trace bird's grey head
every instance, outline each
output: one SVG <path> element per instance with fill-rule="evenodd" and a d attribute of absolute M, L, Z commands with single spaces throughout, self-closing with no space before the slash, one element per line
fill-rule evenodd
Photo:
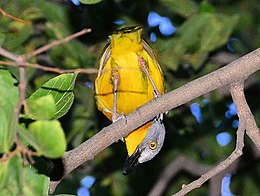
<path fill-rule="evenodd" d="M 136 150 L 132 156 L 128 157 L 124 166 L 124 169 L 123 174 L 125 175 L 132 171 L 132 170 L 138 166 L 138 164 L 148 161 L 155 157 L 161 149 L 163 145 L 165 136 L 165 129 L 164 125 L 162 121 L 162 114 L 155 118 L 145 137 L 136 149 Z"/>

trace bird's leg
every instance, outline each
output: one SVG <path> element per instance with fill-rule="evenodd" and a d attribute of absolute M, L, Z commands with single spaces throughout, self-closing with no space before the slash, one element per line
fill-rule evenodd
<path fill-rule="evenodd" d="M 138 61 L 140 65 L 142 70 L 145 74 L 153 87 L 154 91 L 155 98 L 159 97 L 160 95 L 160 94 L 150 75 L 146 67 L 146 65 L 145 61 L 142 57 L 138 56 Z"/>
<path fill-rule="evenodd" d="M 117 107 L 117 98 L 118 92 L 119 80 L 120 80 L 118 72 L 117 71 L 113 73 L 113 84 L 114 82 L 113 89 L 114 96 L 113 105 L 112 118 L 112 122 L 114 122 L 118 120 Z"/>
<path fill-rule="evenodd" d="M 113 105 L 112 118 L 112 122 L 116 122 L 118 120 L 122 118 L 125 120 L 125 125 L 127 122 L 126 118 L 123 112 L 122 114 L 121 112 L 120 116 L 117 112 L 117 104 L 118 88 L 120 80 L 120 78 L 118 72 L 114 72 L 113 75 L 113 80 L 114 86 L 112 87 L 114 87 L 113 91 L 114 95 Z M 124 138 L 122 138 L 121 139 L 124 143 Z"/>
<path fill-rule="evenodd" d="M 143 72 L 145 73 L 151 84 L 153 86 L 155 98 L 157 98 L 161 95 L 158 90 L 151 77 L 146 67 L 146 65 L 145 61 L 142 57 L 138 56 L 138 61 L 140 65 Z M 161 121 L 163 118 L 163 114 L 159 114 L 156 118 L 160 119 Z M 165 114 L 168 114 L 168 111 L 166 111 Z"/>

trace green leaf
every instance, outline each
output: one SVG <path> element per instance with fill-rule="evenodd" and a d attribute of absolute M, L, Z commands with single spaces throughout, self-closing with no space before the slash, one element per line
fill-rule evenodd
<path fill-rule="evenodd" d="M 79 0 L 81 3 L 86 4 L 95 4 L 100 2 L 103 0 Z"/>
<path fill-rule="evenodd" d="M 70 108 L 73 102 L 74 98 L 73 90 L 77 74 L 74 74 L 70 73 L 68 74 L 63 74 L 56 77 L 52 79 L 47 82 L 40 88 L 29 97 L 27 101 L 30 102 L 31 100 L 35 100 L 41 97 L 48 95 L 52 95 L 52 98 L 53 96 L 57 111 L 53 114 L 52 118 L 55 119 L 59 118 L 66 114 Z"/>
<path fill-rule="evenodd" d="M 213 16 L 208 26 L 205 26 L 204 31 L 204 35 L 201 40 L 201 50 L 204 51 L 211 51 L 221 46 L 227 42 L 238 20 L 238 16 L 237 15 L 231 16 L 218 15 L 220 14 Z"/>
<path fill-rule="evenodd" d="M 34 84 L 36 88 L 40 88 L 42 86 L 48 81 L 54 77 L 56 76 L 52 74 L 45 74 L 39 77 L 34 80 Z"/>
<path fill-rule="evenodd" d="M 166 4 L 168 8 L 172 10 L 174 12 L 184 17 L 187 17 L 194 13 L 197 9 L 197 6 L 195 2 L 190 0 L 161 0 L 162 5 L 163 4 Z"/>
<path fill-rule="evenodd" d="M 205 60 L 210 52 L 220 47 L 225 44 L 228 40 L 239 18 L 236 15 L 232 16 L 223 15 L 215 13 L 208 12 L 204 12 L 197 15 L 194 15 L 187 20 L 179 27 L 178 32 L 174 38 L 166 43 L 160 42 L 158 39 L 159 44 L 161 44 L 161 48 L 166 48 L 165 51 L 161 51 L 163 57 L 162 60 L 168 64 L 172 64 L 170 69 L 176 69 L 177 67 L 175 63 L 177 62 L 181 64 L 192 64 L 195 69 L 202 64 Z M 172 52 L 174 57 L 174 63 L 169 63 Z"/>
<path fill-rule="evenodd" d="M 14 111 L 16 106 L 18 102 L 18 89 L 14 84 L 15 81 L 7 70 L 2 70 L 0 68 L 0 120 L 0 153 L 8 153 L 10 148 L 11 147 L 13 143 L 13 139 L 16 131 L 15 129 L 17 124 L 16 123 L 16 119 Z"/>
<path fill-rule="evenodd" d="M 21 24 L 21 23 L 17 21 L 13 21 L 10 26 L 9 28 L 12 29 L 14 29 L 7 34 L 6 35 L 5 44 L 4 46 L 10 50 L 12 50 L 11 51 L 20 47 L 28 40 L 33 33 L 33 29 L 32 25 L 27 25 Z"/>
<path fill-rule="evenodd" d="M 216 12 L 215 7 L 214 9 L 214 5 L 213 7 L 209 2 L 204 0 L 205 1 L 202 1 L 199 8 L 199 12 Z"/>
<path fill-rule="evenodd" d="M 57 110 L 56 111 L 56 107 L 54 99 L 51 93 L 48 95 L 44 96 L 37 99 L 29 99 L 27 103 L 29 110 L 29 112 L 28 117 L 33 119 L 36 120 L 48 120 L 52 119 Z"/>
<path fill-rule="evenodd" d="M 51 158 L 55 158 L 62 157 L 66 149 L 66 142 L 64 133 L 59 121 L 55 120 L 51 121 L 43 120 L 39 120 L 41 121 L 37 121 L 30 124 L 27 131 L 23 129 L 19 131 L 23 134 L 21 134 L 37 151 L 39 153 L 47 157 Z"/>
<path fill-rule="evenodd" d="M 33 7 L 39 10 L 40 13 L 36 13 L 39 14 L 41 14 L 48 19 L 48 22 L 55 22 L 55 24 L 59 26 L 64 24 L 65 26 L 65 27 L 69 25 L 68 20 L 67 12 L 64 10 L 66 10 L 65 7 L 61 6 L 58 4 L 53 2 L 42 0 L 38 0 L 32 2 L 30 10 Z M 65 28 L 64 30 L 66 31 Z"/>
<path fill-rule="evenodd" d="M 9 161 L 4 161 L 6 162 L 0 162 L 0 180 L 1 178 L 0 183 L 0 190 L 6 185 L 8 178 L 8 165 Z"/>
<path fill-rule="evenodd" d="M 0 181 L 1 182 L 0 193 L 0 195 L 21 195 L 32 196 L 39 195 L 46 196 L 48 195 L 49 183 L 49 178 L 43 175 L 40 175 L 36 173 L 32 166 L 28 167 L 23 167 L 23 162 L 21 158 L 22 157 L 15 156 L 11 158 L 11 159 L 4 163 L 0 163 L 0 170 L 1 170 L 8 174 L 3 181 L 2 177 Z M 2 168 L 3 164 L 7 165 Z"/>
<path fill-rule="evenodd" d="M 0 32 L 0 46 L 2 46 L 5 40 L 5 35 L 4 34 Z"/>
<path fill-rule="evenodd" d="M 0 81 L 1 81 L 9 85 L 13 86 L 17 81 L 16 79 L 12 77 L 9 71 L 4 69 L 4 67 L 2 70 L 0 66 L 0 68 Z"/>
<path fill-rule="evenodd" d="M 41 195 L 46 196 L 48 195 L 49 188 L 49 184 L 50 182 L 49 178 L 44 175 L 37 174 L 33 167 L 30 168 L 28 167 L 24 168 L 23 167 L 24 173 L 24 184 L 23 189 L 24 195 L 29 196 Z"/>
<path fill-rule="evenodd" d="M 127 178 L 123 178 L 125 177 L 123 176 L 121 171 L 117 171 L 113 173 L 112 178 L 113 179 L 112 186 L 112 195 L 126 195 L 127 191 Z"/>
<path fill-rule="evenodd" d="M 193 51 L 199 49 L 203 51 L 209 51 L 213 50 L 222 45 L 226 42 L 230 35 L 238 19 L 238 16 L 227 16 L 218 14 L 210 13 L 201 13 L 201 14 L 194 16 L 188 20 L 180 27 L 179 32 L 181 36 L 179 40 L 189 51 Z"/>
<path fill-rule="evenodd" d="M 77 195 L 67 194 L 59 194 L 57 195 L 54 196 L 75 196 Z"/>

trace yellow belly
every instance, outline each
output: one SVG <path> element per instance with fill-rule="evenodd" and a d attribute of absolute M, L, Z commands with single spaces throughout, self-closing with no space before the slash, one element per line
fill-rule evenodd
<path fill-rule="evenodd" d="M 142 50 L 137 53 L 133 52 L 126 52 L 122 54 L 118 55 L 111 55 L 107 62 L 104 66 L 102 72 L 95 82 L 95 88 L 98 108 L 111 120 L 112 116 L 114 97 L 114 79 L 113 75 L 116 71 L 119 76 L 119 82 L 117 94 L 117 114 L 123 113 L 127 115 L 140 106 L 154 98 L 154 90 L 152 85 L 145 74 L 142 70 L 138 61 L 138 55 L 145 59 L 146 67 L 149 73 L 159 92 L 159 93 L 164 94 L 163 78 L 162 74 L 156 63 L 150 57 L 145 50 Z"/>

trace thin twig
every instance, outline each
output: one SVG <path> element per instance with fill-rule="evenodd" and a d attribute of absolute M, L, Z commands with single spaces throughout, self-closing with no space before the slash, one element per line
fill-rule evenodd
<path fill-rule="evenodd" d="M 13 16 L 5 12 L 4 10 L 0 8 L 0 12 L 2 15 L 12 19 L 20 22 L 25 24 L 29 24 L 29 22 L 21 19 Z"/>
<path fill-rule="evenodd" d="M 187 171 L 192 174 L 198 176 L 202 175 L 203 174 L 212 168 L 212 166 L 205 165 L 187 158 L 186 156 L 180 155 L 167 166 L 160 175 L 160 176 L 151 190 L 148 195 L 149 196 L 158 196 L 162 195 L 165 190 L 166 190 L 167 186 L 172 178 L 179 172 L 182 170 Z"/>
<path fill-rule="evenodd" d="M 230 85 L 230 89 L 233 101 L 235 102 L 238 112 L 240 112 L 239 116 L 244 116 L 242 117 L 245 121 L 246 119 L 246 132 L 250 139 L 251 139 L 258 149 L 260 152 L 260 133 L 253 115 L 247 103 L 244 92 L 244 83 L 242 82 L 237 82 L 239 83 L 232 84 Z"/>
<path fill-rule="evenodd" d="M 4 56 L 5 57 L 14 61 L 18 61 L 16 60 L 20 57 L 19 56 L 12 53 L 0 47 L 0 55 Z"/>
<path fill-rule="evenodd" d="M 236 147 L 229 157 L 212 169 L 204 174 L 198 179 L 194 181 L 187 185 L 183 185 L 181 190 L 175 194 L 173 195 L 176 196 L 182 196 L 190 192 L 190 191 L 200 187 L 203 184 L 212 177 L 229 167 L 230 165 L 242 155 L 242 151 L 244 144 L 244 138 L 245 124 L 243 123 L 239 123 L 239 126 L 237 132 L 237 138 Z"/>
<path fill-rule="evenodd" d="M 98 73 L 99 70 L 95 68 L 90 68 L 86 69 L 80 68 L 74 69 L 70 69 L 64 70 L 66 69 L 60 69 L 55 67 L 51 67 L 43 66 L 38 64 L 25 62 L 19 62 L 21 63 L 6 61 L 0 61 L 0 65 L 16 67 L 22 66 L 24 67 L 28 67 L 42 70 L 52 72 L 61 74 L 66 73 L 80 73 L 91 74 Z M 141 69 L 135 68 L 111 68 L 109 69 L 103 70 L 99 73 L 104 73 L 109 72 L 112 70 L 128 69 L 135 70 L 139 71 Z"/>
<path fill-rule="evenodd" d="M 235 161 L 227 168 L 210 179 L 209 188 L 209 195 L 212 196 L 220 196 L 221 194 L 222 181 L 225 176 L 229 173 L 233 174 L 232 173 L 238 168 L 240 161 L 241 158 L 239 158 Z"/>
<path fill-rule="evenodd" d="M 14 139 L 14 143 L 16 144 L 16 148 L 12 151 L 7 154 L 4 154 L 1 159 L 0 157 L 0 162 L 7 162 L 5 161 L 9 160 L 16 155 L 22 154 L 24 159 L 24 163 L 28 164 L 27 158 L 29 161 L 29 162 L 33 164 L 34 162 L 32 156 L 38 156 L 42 155 L 38 152 L 36 152 L 32 151 L 24 146 L 22 142 L 20 142 L 16 134 L 16 137 Z"/>
<path fill-rule="evenodd" d="M 3 154 L 2 158 L 0 158 L 0 163 L 6 162 L 6 161 L 10 159 L 21 152 L 18 150 L 20 149 L 16 148 L 15 149 L 7 154 Z"/>
<path fill-rule="evenodd" d="M 84 73 L 88 74 L 97 73 L 98 71 L 97 69 L 93 68 L 85 69 L 81 68 L 75 69 L 66 69 L 68 70 L 60 69 L 55 67 L 51 67 L 43 66 L 38 64 L 34 64 L 26 62 L 20 62 L 20 63 L 5 61 L 0 61 L 0 65 L 4 65 L 16 67 L 20 66 L 29 67 L 42 70 L 56 73 L 60 74 L 67 73 Z"/>
<path fill-rule="evenodd" d="M 51 48 L 59 45 L 69 41 L 84 34 L 92 32 L 91 31 L 91 29 L 86 29 L 88 28 L 84 29 L 76 33 L 70 35 L 64 38 L 65 39 L 58 40 L 46 45 L 31 52 L 24 54 L 23 57 L 26 61 L 27 60 L 34 56 L 35 56 L 50 49 Z"/>

